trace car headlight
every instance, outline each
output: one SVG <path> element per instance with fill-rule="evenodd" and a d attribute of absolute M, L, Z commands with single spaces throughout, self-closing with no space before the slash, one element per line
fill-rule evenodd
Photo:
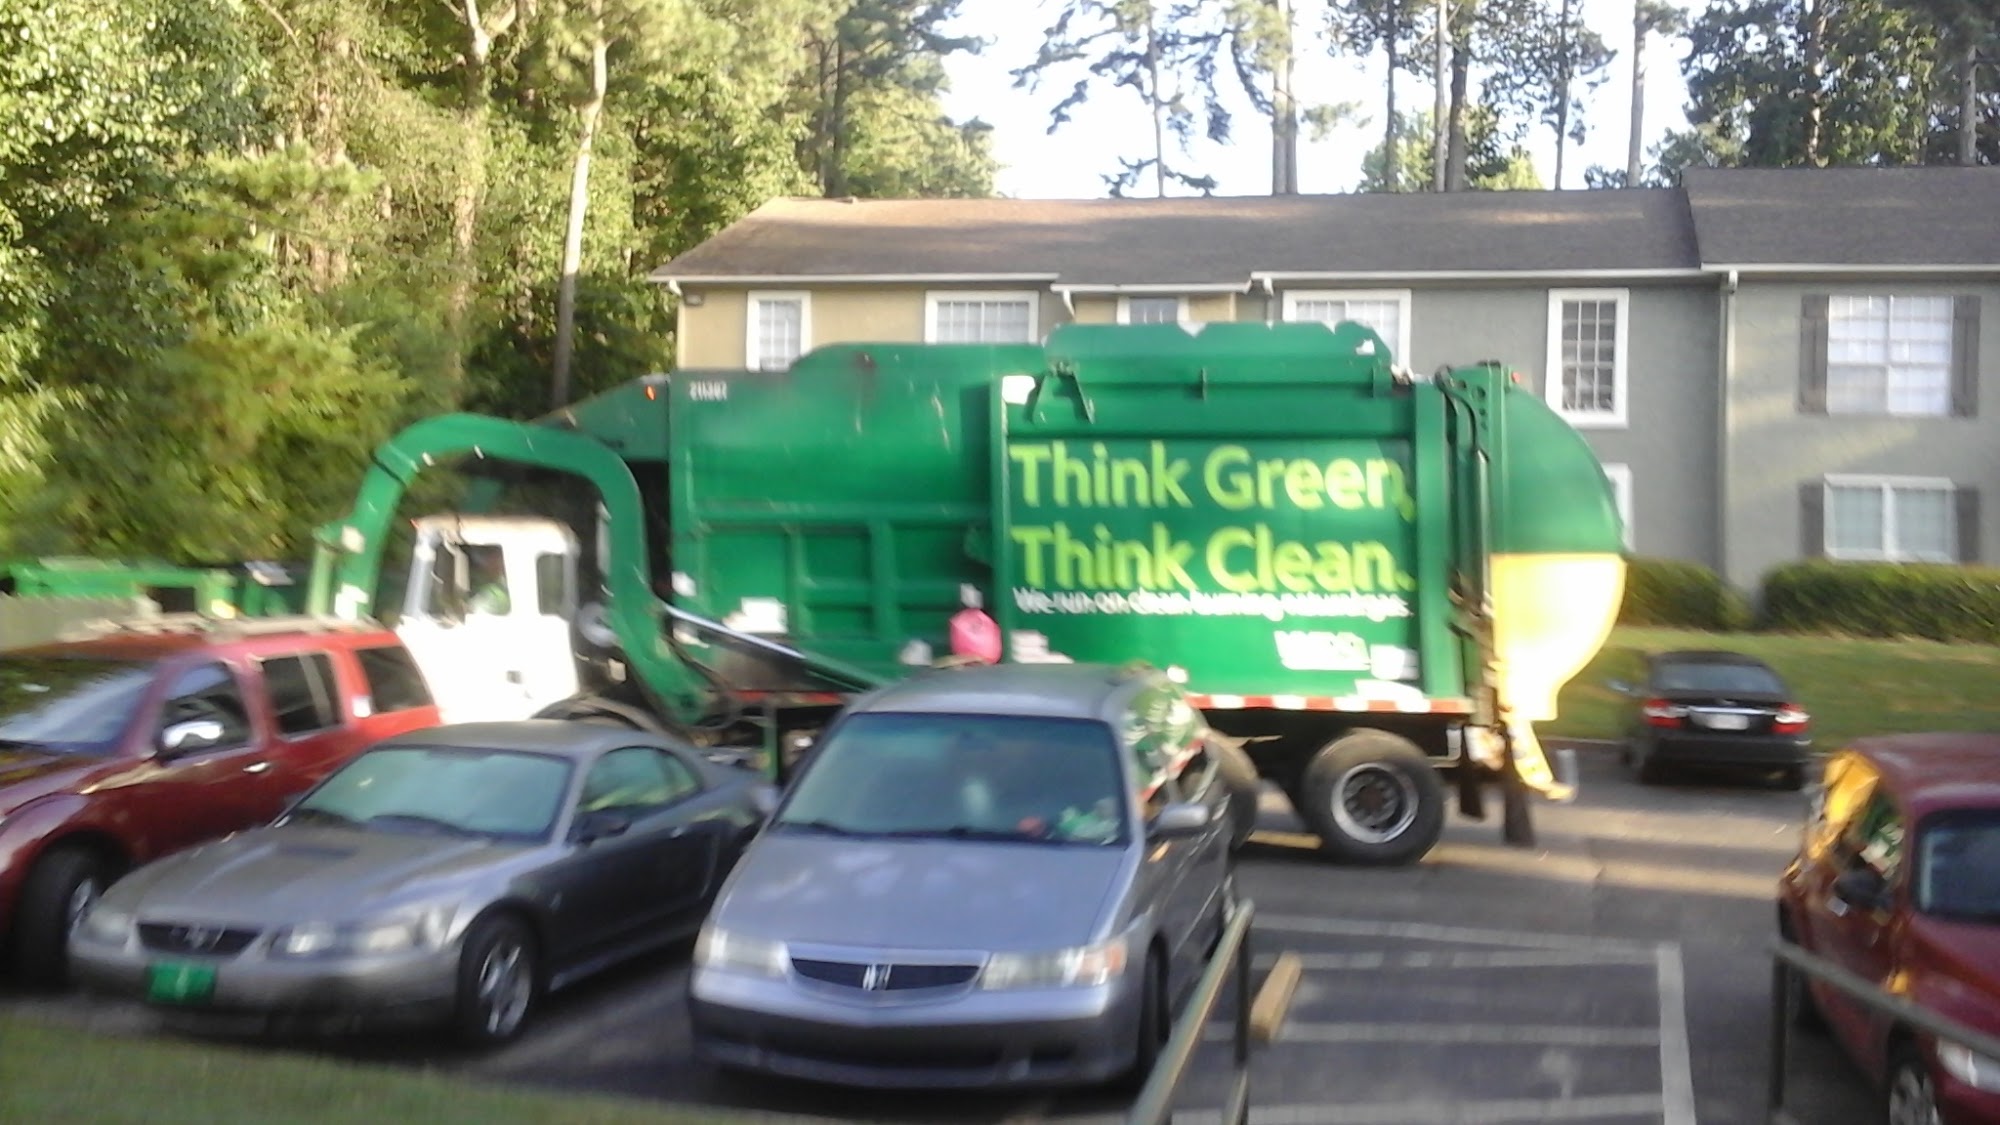
<path fill-rule="evenodd" d="M 789 960 L 785 943 L 735 934 L 711 926 L 703 929 L 698 937 L 694 957 L 697 967 L 775 977 L 782 976 L 788 971 Z"/>
<path fill-rule="evenodd" d="M 277 930 L 273 935 L 270 950 L 273 957 L 284 959 L 306 959 L 342 956 L 377 956 L 442 948 L 449 936 L 452 908 L 440 906 L 387 918 L 352 924 L 313 922 Z"/>
<path fill-rule="evenodd" d="M 83 919 L 82 930 L 85 936 L 91 940 L 107 943 L 123 943 L 129 938 L 135 923 L 135 916 L 128 911 L 105 907 L 100 904 L 92 907 Z"/>
<path fill-rule="evenodd" d="M 1936 1046 L 1936 1056 L 1941 1068 L 1959 1082 L 1982 1091 L 2000 1092 L 2000 1060 L 1979 1054 L 1957 1043 L 1941 1041 Z"/>
<path fill-rule="evenodd" d="M 1006 989 L 1088 987 L 1105 984 L 1121 975 L 1127 964 L 1127 947 L 1124 937 L 1119 937 L 1099 944 L 1043 953 L 1005 953 L 992 955 L 979 976 L 980 987 L 987 989 Z"/>

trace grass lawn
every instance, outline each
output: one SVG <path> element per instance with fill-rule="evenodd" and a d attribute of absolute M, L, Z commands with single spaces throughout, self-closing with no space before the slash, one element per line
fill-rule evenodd
<path fill-rule="evenodd" d="M 2000 647 L 1834 637 L 1763 634 L 1709 634 L 1674 630 L 1617 628 L 1597 658 L 1567 686 L 1559 700 L 1560 718 L 1536 728 L 1545 735 L 1587 738 L 1619 738 L 1623 700 L 1603 685 L 1612 677 L 1635 683 L 1641 674 L 1641 654 L 1680 648 L 1716 648 L 1741 652 L 1763 659 L 1784 677 L 1812 717 L 1813 744 L 1822 751 L 1837 748 L 1842 742 L 1862 735 L 1937 730 L 2000 730 Z"/>
<path fill-rule="evenodd" d="M 140 1125 L 185 1122 L 207 1125 L 269 1125 L 280 1122 L 374 1125 L 409 1122 L 430 1125 L 725 1125 L 754 1119 L 706 1112 L 678 1111 L 604 1097 L 520 1091 L 380 1067 L 361 1066 L 290 1054 L 269 1054 L 175 1041 L 101 1036 L 0 1015 L 0 1121 Z"/>

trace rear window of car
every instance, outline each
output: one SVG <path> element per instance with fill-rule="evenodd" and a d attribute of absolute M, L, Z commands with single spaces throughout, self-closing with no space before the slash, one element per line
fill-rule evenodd
<path fill-rule="evenodd" d="M 323 652 L 264 658 L 261 662 L 267 695 L 280 733 L 287 735 L 301 735 L 333 727 L 341 722 L 338 691 L 330 657 Z"/>
<path fill-rule="evenodd" d="M 1655 671 L 1655 685 L 1660 691 L 1677 692 L 1740 692 L 1774 695 L 1785 694 L 1785 688 L 1781 680 L 1769 669 L 1760 665 L 1722 662 L 1664 663 Z"/>
<path fill-rule="evenodd" d="M 355 650 L 376 713 L 396 712 L 430 705 L 434 701 L 425 681 L 407 649 L 400 645 L 386 645 Z"/>

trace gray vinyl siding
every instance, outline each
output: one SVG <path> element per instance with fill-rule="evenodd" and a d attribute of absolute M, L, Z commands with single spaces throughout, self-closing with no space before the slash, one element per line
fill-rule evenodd
<path fill-rule="evenodd" d="M 1771 567 L 1800 557 L 1808 517 L 1802 511 L 1801 486 L 1830 474 L 1948 478 L 1960 487 L 1978 488 L 1982 506 L 2000 502 L 2000 398 L 2000 283 L 1897 277 L 1873 282 L 1799 280 L 1743 282 L 1733 302 L 1734 340 L 1730 382 L 1723 571 L 1739 587 L 1755 590 Z M 1808 295 L 1979 296 L 1977 416 L 1971 417 L 1899 418 L 1806 413 L 1801 404 L 1802 348 L 1810 346 L 1801 332 L 1801 317 Z M 2000 560 L 2000 542 L 1994 518 L 1982 518 L 1976 536 L 1980 561 Z"/>
<path fill-rule="evenodd" d="M 1637 554 L 1717 565 L 1719 550 L 1715 512 L 1717 489 L 1717 292 L 1712 282 L 1626 284 L 1589 280 L 1558 284 L 1415 290 L 1412 296 L 1412 368 L 1426 374 L 1445 364 L 1498 360 L 1520 371 L 1537 394 L 1544 393 L 1548 370 L 1549 293 L 1552 289 L 1621 288 L 1628 289 L 1627 427 L 1581 430 L 1603 463 L 1627 465 L 1632 481 L 1632 550 Z"/>

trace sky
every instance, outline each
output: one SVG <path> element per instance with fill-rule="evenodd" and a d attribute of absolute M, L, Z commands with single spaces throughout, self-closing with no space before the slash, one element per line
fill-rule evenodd
<path fill-rule="evenodd" d="M 1050 111 L 1081 73 L 1062 72 L 1036 92 L 1015 88 L 1010 72 L 1032 59 L 1062 0 L 965 0 L 953 32 L 990 40 L 981 55 L 958 55 L 946 60 L 951 87 L 944 101 L 947 112 L 960 121 L 977 116 L 994 126 L 994 151 L 1001 165 L 998 193 L 1018 198 L 1098 198 L 1108 193 L 1101 175 L 1120 168 L 1118 157 L 1150 155 L 1150 119 L 1135 93 L 1106 84 L 1053 136 L 1047 132 Z M 1382 60 L 1321 57 L 1302 57 L 1295 66 L 1294 91 L 1302 105 L 1359 101 L 1363 122 L 1339 128 L 1317 143 L 1302 129 L 1299 145 L 1299 190 L 1307 194 L 1352 191 L 1359 180 L 1362 156 L 1381 142 L 1385 65 Z M 1626 164 L 1630 104 L 1632 0 L 1579 0 L 1583 17 L 1615 53 L 1604 84 L 1585 97 L 1587 140 L 1567 152 L 1563 187 L 1583 188 L 1583 171 L 1594 163 L 1622 170 Z M 1271 190 L 1269 121 L 1239 101 L 1231 145 L 1197 147 L 1192 165 L 1217 178 L 1220 195 L 1265 195 Z M 1685 40 L 1649 39 L 1644 130 L 1648 149 L 1669 129 L 1684 127 L 1685 88 L 1680 69 Z M 1553 186 L 1554 142 L 1550 128 L 1537 125 L 1524 140 L 1545 185 Z M 1403 74 L 1397 84 L 1399 108 L 1429 110 L 1435 96 L 1428 80 Z M 1169 183 L 1169 194 L 1192 194 Z M 1133 194 L 1151 194 L 1149 181 Z"/>

